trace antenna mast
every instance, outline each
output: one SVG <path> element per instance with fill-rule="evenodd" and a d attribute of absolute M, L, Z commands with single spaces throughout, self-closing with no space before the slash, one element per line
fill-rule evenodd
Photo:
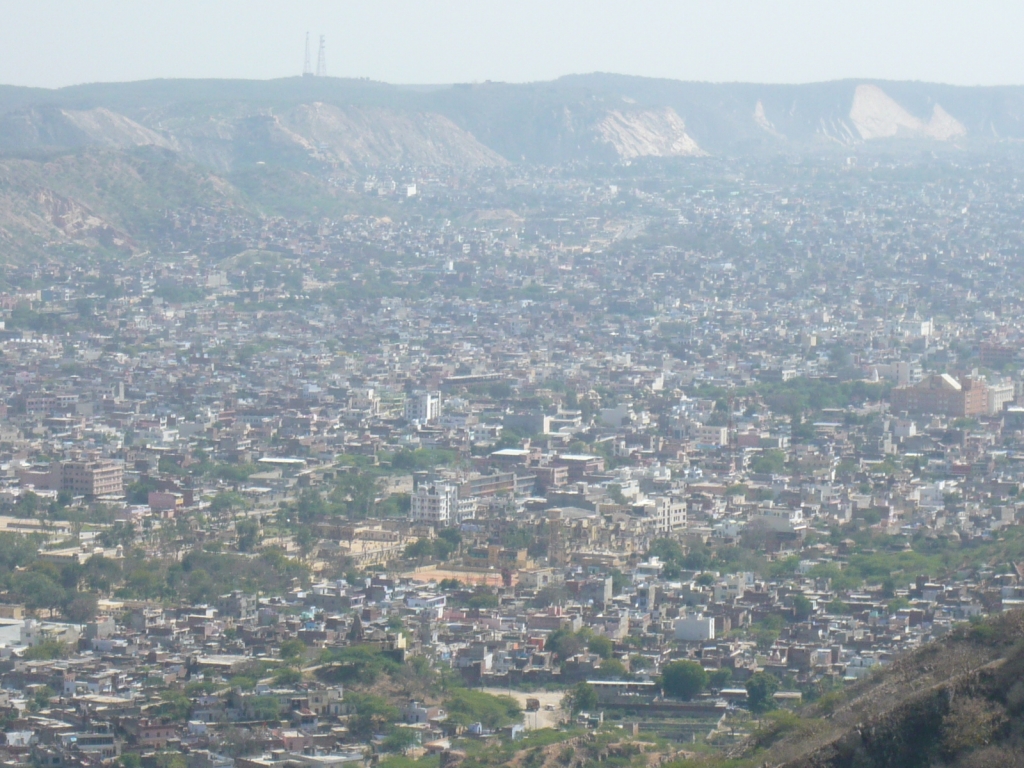
<path fill-rule="evenodd" d="M 303 77 L 309 77 L 313 75 L 311 64 L 311 60 L 310 39 L 309 32 L 306 33 L 305 50 L 305 55 L 303 71 L 302 73 Z"/>
<path fill-rule="evenodd" d="M 319 48 L 316 73 L 316 76 L 321 77 L 327 77 L 325 46 L 325 36 L 320 34 L 319 43 Z"/>

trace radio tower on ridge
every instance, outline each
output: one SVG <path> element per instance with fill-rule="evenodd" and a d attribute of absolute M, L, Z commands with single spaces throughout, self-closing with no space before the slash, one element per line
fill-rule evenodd
<path fill-rule="evenodd" d="M 313 76 L 311 61 L 310 38 L 309 33 L 307 31 L 305 45 L 305 54 L 304 65 L 302 75 L 304 77 L 309 77 Z"/>
<path fill-rule="evenodd" d="M 321 77 L 326 77 L 327 73 L 325 47 L 325 36 L 320 34 L 318 56 L 316 72 L 316 76 Z"/>

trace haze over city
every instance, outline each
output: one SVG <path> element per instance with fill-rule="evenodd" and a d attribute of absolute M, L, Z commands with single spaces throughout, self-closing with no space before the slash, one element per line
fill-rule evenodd
<path fill-rule="evenodd" d="M 1024 51 L 1018 43 L 1024 7 L 1004 2 L 205 2 L 0 2 L 0 762 L 9 768 L 867 768 L 1019 768 L 1024 765 Z"/>
<path fill-rule="evenodd" d="M 0 29 L 0 83 L 51 88 L 87 82 L 144 80 L 154 78 L 280 78 L 300 72 L 305 32 L 328 37 L 331 76 L 364 77 L 394 83 L 444 83 L 495 80 L 523 83 L 597 71 L 695 81 L 797 83 L 852 78 L 929 81 L 963 85 L 1019 84 L 1024 76 L 1024 57 L 1016 37 L 1024 21 L 1024 7 L 1008 0 L 932 0 L 837 2 L 805 0 L 699 2 L 695 0 L 642 0 L 626 4 L 604 0 L 550 2 L 523 0 L 482 3 L 460 0 L 425 3 L 403 0 L 368 3 L 317 1 L 127 2 L 123 0 L 96 0 L 86 3 L 3 1 L 0 5 L 6 21 Z"/>

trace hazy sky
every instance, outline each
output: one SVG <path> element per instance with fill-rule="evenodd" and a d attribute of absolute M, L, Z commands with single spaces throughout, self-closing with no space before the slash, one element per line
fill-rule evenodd
<path fill-rule="evenodd" d="M 961 84 L 1024 84 L 1024 47 L 1018 42 L 1024 25 L 1024 2 L 1013 0 L 400 0 L 0 0 L 0 83 L 53 87 L 83 82 L 135 80 L 162 77 L 273 78 L 301 73 L 306 32 L 326 35 L 329 76 L 364 77 L 398 83 L 440 83 L 490 80 L 527 81 L 597 71 L 709 81 L 802 82 L 852 77 L 925 80 Z"/>

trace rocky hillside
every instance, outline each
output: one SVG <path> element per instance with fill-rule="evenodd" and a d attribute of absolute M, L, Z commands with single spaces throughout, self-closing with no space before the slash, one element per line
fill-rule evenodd
<path fill-rule="evenodd" d="M 1013 768 L 1024 763 L 1024 612 L 1014 611 L 975 625 L 965 626 L 930 644 L 842 694 L 829 694 L 796 716 L 767 716 L 751 742 L 728 764 L 796 768 L 924 768 L 928 767 Z M 709 758 L 706 766 L 720 762 Z"/>
<path fill-rule="evenodd" d="M 239 193 L 221 178 L 181 159 L 176 153 L 157 147 L 141 147 L 130 150 L 92 149 L 38 160 L 0 157 L 0 261 L 24 261 L 46 253 L 54 254 L 53 246 L 127 254 L 140 249 L 144 242 L 154 239 L 166 211 L 201 206 L 214 210 L 245 212 L 249 209 Z"/>
<path fill-rule="evenodd" d="M 596 74 L 530 84 L 491 83 L 417 88 L 331 78 L 293 78 L 274 81 L 165 81 L 77 86 L 53 91 L 0 87 L 0 152 L 24 153 L 89 146 L 160 146 L 224 172 L 258 162 L 281 162 L 296 168 L 314 159 L 353 168 L 406 164 L 446 166 L 469 169 L 522 161 L 549 164 L 571 161 L 627 161 L 645 157 L 675 157 L 864 147 L 975 146 L 1024 140 L 1024 87 L 969 88 L 917 83 L 847 81 L 804 85 L 707 84 Z"/>
<path fill-rule="evenodd" d="M 0 153 L 17 154 L 91 147 L 116 147 L 155 146 L 180 152 L 183 156 L 221 172 L 262 162 L 275 162 L 290 166 L 301 166 L 312 160 L 339 164 L 347 168 L 395 165 L 445 166 L 468 169 L 506 164 L 505 160 L 443 115 L 432 112 L 411 112 L 375 107 L 339 106 L 315 102 L 280 111 L 262 109 L 251 112 L 232 109 L 199 116 L 173 108 L 146 114 L 148 126 L 101 106 L 83 110 L 41 107 L 10 112 L 0 117 Z"/>

